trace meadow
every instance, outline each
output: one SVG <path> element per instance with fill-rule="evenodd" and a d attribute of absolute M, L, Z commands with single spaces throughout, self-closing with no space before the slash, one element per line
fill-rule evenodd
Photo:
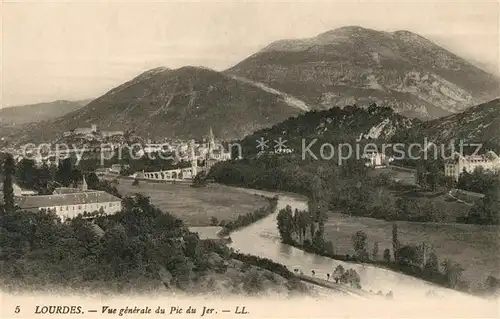
<path fill-rule="evenodd" d="M 456 261 L 465 269 L 461 277 L 470 283 L 471 288 L 483 283 L 488 275 L 492 275 L 498 278 L 500 274 L 500 245 L 499 236 L 500 228 L 496 226 L 486 226 L 449 223 L 448 224 L 397 221 L 399 238 L 402 244 L 414 244 L 418 245 L 425 242 L 427 246 L 431 246 L 438 257 L 440 263 L 446 258 Z M 356 231 L 363 230 L 367 235 L 367 249 L 371 256 L 375 241 L 379 243 L 379 259 L 382 259 L 384 249 L 388 248 L 392 251 L 392 222 L 364 217 L 358 217 L 337 213 L 329 213 L 325 228 L 325 239 L 333 242 L 335 253 L 340 254 L 354 254 L 351 237 Z"/>
<path fill-rule="evenodd" d="M 265 198 L 239 191 L 227 186 L 215 184 L 210 184 L 205 187 L 196 188 L 184 183 L 157 183 L 142 181 L 136 186 L 132 186 L 132 180 L 120 179 L 117 188 L 120 193 L 125 196 L 139 193 L 150 197 L 152 203 L 161 210 L 170 212 L 180 218 L 189 226 L 210 226 L 210 221 L 213 216 L 220 221 L 225 220 L 235 220 L 238 216 L 252 212 L 261 207 L 269 204 Z"/>

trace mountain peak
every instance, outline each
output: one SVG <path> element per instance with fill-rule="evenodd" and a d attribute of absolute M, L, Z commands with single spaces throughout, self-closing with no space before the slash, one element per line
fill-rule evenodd
<path fill-rule="evenodd" d="M 153 76 L 153 75 L 157 74 L 171 71 L 172 70 L 166 67 L 158 67 L 146 71 L 138 75 L 136 78 L 137 79 Z"/>
<path fill-rule="evenodd" d="M 429 44 L 433 44 L 435 45 L 433 42 L 426 38 L 416 33 L 406 30 L 398 30 L 393 32 L 392 31 L 391 35 L 398 39 L 405 41 L 416 41 L 422 44 L 425 43 Z"/>
<path fill-rule="evenodd" d="M 333 35 L 353 35 L 367 33 L 365 34 L 376 33 L 380 33 L 382 32 L 371 29 L 359 26 L 345 26 L 338 28 L 327 31 L 322 33 L 317 36 L 317 38 L 326 37 Z"/>
<path fill-rule="evenodd" d="M 389 106 L 405 115 L 425 119 L 434 118 L 462 111 L 466 108 L 498 96 L 499 81 L 470 63 L 418 34 L 405 30 L 391 32 L 374 30 L 358 26 L 346 26 L 322 33 L 312 38 L 277 41 L 227 71 L 231 74 L 241 76 L 290 94 L 310 105 L 315 105 L 320 109 L 355 104 L 369 104 L 375 102 L 379 105 Z"/>

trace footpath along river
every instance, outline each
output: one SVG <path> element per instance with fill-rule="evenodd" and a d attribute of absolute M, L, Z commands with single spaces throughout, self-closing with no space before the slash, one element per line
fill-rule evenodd
<path fill-rule="evenodd" d="M 456 301 L 461 300 L 465 301 L 478 300 L 478 298 L 453 290 L 438 286 L 420 279 L 390 270 L 370 265 L 348 263 L 306 252 L 297 248 L 281 243 L 276 220 L 277 212 L 288 205 L 294 209 L 307 210 L 307 198 L 293 194 L 238 188 L 240 191 L 267 196 L 279 195 L 279 199 L 276 212 L 261 220 L 231 234 L 232 242 L 230 246 L 242 253 L 254 255 L 270 259 L 286 266 L 291 270 L 298 268 L 306 275 L 311 275 L 311 271 L 315 270 L 315 277 L 326 279 L 326 273 L 332 273 L 336 266 L 340 264 L 346 269 L 350 268 L 354 269 L 359 273 L 363 290 L 367 291 L 371 290 L 375 292 L 381 291 L 385 294 L 392 290 L 395 299 L 406 300 L 425 297 L 427 293 L 432 290 L 439 296 L 447 298 L 451 297 Z"/>

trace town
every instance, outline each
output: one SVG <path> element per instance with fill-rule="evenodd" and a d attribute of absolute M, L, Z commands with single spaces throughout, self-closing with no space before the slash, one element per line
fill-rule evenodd
<path fill-rule="evenodd" d="M 455 317 L 496 317 L 500 292 L 500 258 L 498 240 L 500 221 L 500 75 L 498 68 L 497 4 L 456 2 L 423 3 L 343 2 L 272 3 L 178 2 L 75 4 L 38 1 L 28 5 L 4 3 L 2 89 L 0 100 L 0 278 L 2 304 L 0 317 L 44 313 L 179 315 L 269 317 L 271 308 L 275 317 L 378 317 L 439 316 L 450 308 Z M 29 308 L 17 299 L 28 294 L 41 300 Z"/>
<path fill-rule="evenodd" d="M 45 167 L 55 169 L 65 160 L 73 161 L 77 168 L 81 161 L 94 161 L 91 172 L 103 179 L 122 177 L 132 179 L 137 182 L 141 180 L 160 182 L 182 182 L 193 183 L 197 176 L 207 176 L 213 166 L 217 163 L 242 158 L 241 147 L 232 149 L 230 144 L 225 150 L 224 145 L 217 141 L 211 128 L 203 141 L 166 140 L 162 142 L 156 141 L 144 141 L 140 136 L 132 136 L 121 131 L 108 132 L 99 130 L 95 124 L 88 128 L 79 128 L 63 133 L 61 137 L 52 143 L 47 143 L 37 147 L 4 148 L 0 151 L 5 154 L 11 154 L 16 164 L 29 160 L 38 168 Z M 25 210 L 53 210 L 64 219 L 75 217 L 80 214 L 103 210 L 107 215 L 121 210 L 120 199 L 103 191 L 89 190 L 84 176 L 78 187 L 55 187 L 52 194 L 38 194 L 36 190 L 22 188 L 14 183 L 14 192 L 18 208 Z M 496 173 L 500 172 L 500 159 L 492 150 L 483 155 L 465 155 L 457 153 L 444 163 L 443 171 L 435 173 L 451 180 L 454 184 L 458 183 L 461 176 L 479 171 Z M 400 169 L 390 155 L 371 150 L 364 153 L 361 157 L 367 167 L 384 170 L 392 168 Z M 411 181 L 416 185 L 425 185 L 427 180 L 436 180 L 438 175 L 429 177 L 430 172 L 426 172 L 424 181 L 418 169 L 407 170 L 406 182 Z M 135 171 L 131 167 L 135 160 L 140 161 L 146 159 L 169 161 L 171 167 L 163 168 L 162 164 Z M 295 151 L 287 147 L 274 150 L 271 154 L 278 156 L 288 156 Z M 470 189 L 457 189 L 452 193 L 456 195 L 472 194 L 477 197 L 483 196 L 480 192 L 474 192 Z M 61 147 L 61 143 L 69 141 L 73 142 L 72 147 Z M 131 141 L 138 142 L 135 148 L 130 146 Z M 258 157 L 265 155 L 265 150 L 257 153 Z"/>

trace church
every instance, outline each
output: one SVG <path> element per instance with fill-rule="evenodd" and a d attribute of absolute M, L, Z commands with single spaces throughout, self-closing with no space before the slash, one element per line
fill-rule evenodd
<path fill-rule="evenodd" d="M 149 172 L 136 172 L 133 176 L 138 179 L 143 179 L 159 181 L 176 181 L 191 180 L 195 178 L 197 174 L 203 171 L 208 172 L 212 166 L 221 161 L 231 160 L 231 152 L 225 151 L 221 144 L 216 144 L 214 135 L 212 130 L 210 127 L 209 140 L 206 146 L 198 148 L 199 157 L 196 155 L 195 146 L 195 142 L 192 140 L 189 145 L 190 154 L 189 155 L 189 159 L 191 163 L 191 167 L 174 169 Z M 198 160 L 203 158 L 204 166 L 198 166 Z"/>

